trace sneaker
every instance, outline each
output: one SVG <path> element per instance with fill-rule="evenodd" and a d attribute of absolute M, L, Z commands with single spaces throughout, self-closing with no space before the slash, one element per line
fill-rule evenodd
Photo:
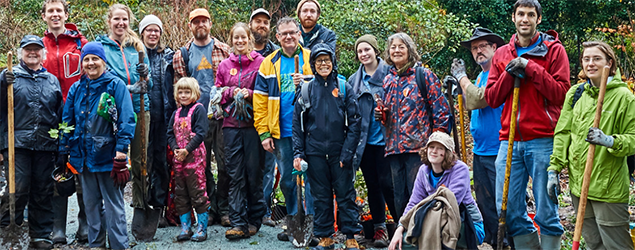
<path fill-rule="evenodd" d="M 272 220 L 270 216 L 267 216 L 263 218 L 262 224 L 268 226 L 273 227 L 277 226 L 276 225 L 275 221 Z"/>
<path fill-rule="evenodd" d="M 223 215 L 222 217 L 221 215 L 220 224 L 224 227 L 231 227 L 231 223 L 229 219 L 229 216 L 227 215 Z"/>
<path fill-rule="evenodd" d="M 335 246 L 335 243 L 333 239 L 329 237 L 324 237 L 320 239 L 319 244 L 315 247 L 311 249 L 313 250 L 333 250 Z"/>
<path fill-rule="evenodd" d="M 259 230 L 256 226 L 249 224 L 248 227 L 249 234 L 250 236 L 254 236 Z"/>
<path fill-rule="evenodd" d="M 242 229 L 238 227 L 234 227 L 226 231 L 225 236 L 227 239 L 232 240 L 240 239 L 245 238 L 249 238 L 250 236 L 248 230 L 247 232 Z"/>
<path fill-rule="evenodd" d="M 386 229 L 382 227 L 376 229 L 373 237 L 374 243 L 374 247 L 379 248 L 383 248 L 388 247 L 388 236 L 386 232 Z"/>
<path fill-rule="evenodd" d="M 359 246 L 357 241 L 354 239 L 347 239 L 345 243 L 345 249 L 350 250 L 359 250 Z"/>
<path fill-rule="evenodd" d="M 277 239 L 280 241 L 289 241 L 289 236 L 286 230 L 285 230 L 282 232 L 277 234 Z"/>

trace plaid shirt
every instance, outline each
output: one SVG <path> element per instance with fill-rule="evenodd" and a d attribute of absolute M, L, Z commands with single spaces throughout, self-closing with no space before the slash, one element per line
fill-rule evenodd
<path fill-rule="evenodd" d="M 231 50 L 228 45 L 213 37 L 212 38 L 214 41 L 214 46 L 211 57 L 212 59 L 212 67 L 215 74 L 221 61 L 229 57 Z M 175 83 L 181 78 L 187 76 L 186 66 L 184 62 L 183 57 L 179 48 L 175 53 L 173 59 L 173 67 L 175 72 L 174 83 Z M 195 38 L 191 38 L 184 47 L 188 49 L 188 51 Z"/>

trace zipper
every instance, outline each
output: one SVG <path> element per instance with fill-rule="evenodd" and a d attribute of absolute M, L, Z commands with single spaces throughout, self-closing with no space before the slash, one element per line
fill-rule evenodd
<path fill-rule="evenodd" d="M 550 121 L 550 124 L 552 128 L 555 128 L 553 119 L 550 114 L 548 110 L 548 105 L 547 107 L 548 102 L 546 98 L 543 98 L 544 102 L 544 108 L 547 115 Z"/>
<path fill-rule="evenodd" d="M 85 154 L 83 158 L 84 160 L 84 166 L 86 166 L 86 163 L 88 154 L 86 146 L 86 137 L 87 129 L 86 125 L 88 121 L 88 114 L 87 109 L 88 111 L 89 105 L 88 100 L 90 96 L 90 82 L 93 80 L 88 79 L 87 82 L 86 86 L 86 90 L 84 100 L 85 107 L 83 107 L 87 110 L 83 110 L 85 117 L 84 123 L 83 140 L 82 145 L 84 149 L 84 154 Z"/>
<path fill-rule="evenodd" d="M 57 71 L 56 73 L 61 76 L 61 74 L 59 73 L 64 72 L 65 74 L 65 71 L 60 70 L 59 50 L 59 41 L 57 37 L 55 37 L 56 49 L 56 58 L 55 58 L 57 65 Z M 65 75 L 64 73 L 64 77 L 65 79 Z"/>
<path fill-rule="evenodd" d="M 238 88 L 242 87 L 241 86 L 241 81 L 242 69 L 243 71 L 241 56 L 243 56 L 239 54 L 239 59 L 238 57 L 239 64 L 239 68 L 240 68 L 238 76 Z M 238 127 L 241 128 L 241 122 L 242 121 L 238 120 Z"/>

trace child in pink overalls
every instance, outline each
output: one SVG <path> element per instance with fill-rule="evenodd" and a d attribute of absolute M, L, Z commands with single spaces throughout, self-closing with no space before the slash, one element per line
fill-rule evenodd
<path fill-rule="evenodd" d="M 205 163 L 206 153 L 203 141 L 208 129 L 208 121 L 206 112 L 202 104 L 196 102 L 200 97 L 200 89 L 196 79 L 189 77 L 183 77 L 174 86 L 174 96 L 179 107 L 173 114 L 168 125 L 167 136 L 169 145 L 174 153 L 175 193 L 174 201 L 176 210 L 180 218 L 182 230 L 177 237 L 178 241 L 188 240 L 197 241 L 204 241 L 207 237 L 207 229 L 208 217 L 207 210 L 209 206 L 208 197 L 206 193 Z M 191 211 L 193 207 L 196 212 L 198 221 L 196 233 L 191 231 Z"/>

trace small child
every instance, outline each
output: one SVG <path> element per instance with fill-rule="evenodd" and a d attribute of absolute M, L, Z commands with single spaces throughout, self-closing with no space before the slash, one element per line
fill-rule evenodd
<path fill-rule="evenodd" d="M 167 135 L 169 146 L 174 152 L 175 192 L 174 202 L 180 218 L 182 230 L 177 237 L 178 242 L 190 239 L 194 241 L 205 241 L 207 237 L 208 211 L 209 204 L 206 189 L 205 165 L 206 153 L 203 141 L 208 129 L 208 120 L 204 106 L 196 101 L 200 98 L 200 89 L 196 79 L 189 77 L 183 77 L 174 86 L 174 97 L 179 107 L 173 114 L 168 125 Z M 195 235 L 191 230 L 191 211 L 193 207 L 197 213 L 198 225 Z"/>

